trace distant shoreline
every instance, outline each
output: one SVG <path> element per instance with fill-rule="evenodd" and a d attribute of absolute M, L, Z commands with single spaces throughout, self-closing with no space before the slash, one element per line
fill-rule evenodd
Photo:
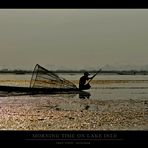
<path fill-rule="evenodd" d="M 148 75 L 148 71 L 140 70 L 142 71 L 130 70 L 121 70 L 123 71 L 116 70 L 112 70 L 110 71 L 102 71 L 98 74 L 110 74 L 125 75 Z M 34 71 L 26 70 L 0 70 L 0 74 L 32 74 L 33 72 Z M 72 70 L 51 70 L 52 72 L 57 73 L 69 73 L 73 74 L 84 73 L 85 70 L 76 70 L 78 71 Z M 98 71 L 94 70 L 88 70 L 90 74 L 91 73 L 95 73 Z"/>

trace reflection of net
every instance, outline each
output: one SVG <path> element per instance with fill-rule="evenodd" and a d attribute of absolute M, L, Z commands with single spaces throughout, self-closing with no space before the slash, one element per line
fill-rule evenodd
<path fill-rule="evenodd" d="M 35 88 L 60 88 L 64 89 L 63 88 L 67 89 L 68 87 L 68 89 L 71 88 L 69 89 L 73 88 L 77 88 L 76 85 L 75 85 L 71 82 L 65 79 L 60 77 L 54 73 L 50 71 L 49 71 L 46 69 L 37 64 L 34 69 L 32 76 L 31 82 L 30 83 L 30 87 Z"/>

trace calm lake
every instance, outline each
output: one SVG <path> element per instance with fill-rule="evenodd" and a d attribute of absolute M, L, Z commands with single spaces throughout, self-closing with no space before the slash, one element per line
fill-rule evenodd
<path fill-rule="evenodd" d="M 131 99 L 136 99 L 147 100 L 148 98 L 148 75 L 113 75 L 105 74 L 107 75 L 99 74 L 91 81 L 91 89 L 86 91 L 86 94 L 83 96 L 80 95 L 82 94 L 70 94 L 64 95 L 64 97 L 82 99 L 92 99 L 107 100 L 124 99 L 122 100 Z M 0 85 L 18 86 L 22 86 L 29 87 L 29 85 L 31 78 L 31 74 L 0 74 Z M 79 78 L 83 75 L 81 74 L 65 74 L 59 73 L 58 75 L 66 79 L 71 81 L 78 86 L 78 84 Z M 56 95 L 52 97 L 57 97 Z M 57 95 L 60 96 L 60 95 L 61 94 Z"/>

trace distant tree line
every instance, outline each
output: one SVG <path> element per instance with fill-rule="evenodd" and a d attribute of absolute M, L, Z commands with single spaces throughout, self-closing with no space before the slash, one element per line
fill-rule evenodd
<path fill-rule="evenodd" d="M 148 69 L 147 71 L 143 70 L 138 70 L 140 71 L 136 70 L 121 70 L 123 71 L 115 70 L 106 71 L 104 70 L 103 72 L 103 70 L 98 74 L 111 74 L 126 75 L 138 75 L 136 74 L 148 75 Z M 0 69 L 0 73 L 3 74 L 7 73 L 14 74 L 31 74 L 34 72 L 31 70 L 14 70 L 2 69 L 1 71 Z M 74 73 L 72 74 L 79 73 L 83 73 L 87 70 L 55 70 L 51 72 L 60 73 Z M 88 70 L 90 74 L 91 73 L 95 73 L 98 71 L 96 70 Z"/>

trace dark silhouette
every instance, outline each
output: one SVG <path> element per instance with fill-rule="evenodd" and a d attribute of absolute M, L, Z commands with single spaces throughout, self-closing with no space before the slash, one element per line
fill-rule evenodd
<path fill-rule="evenodd" d="M 79 92 L 79 98 L 82 99 L 89 99 L 91 95 L 89 92 L 85 92 L 83 90 L 80 94 Z"/>
<path fill-rule="evenodd" d="M 91 75 L 87 72 L 84 72 L 84 75 L 80 78 L 79 83 L 79 89 L 82 90 L 90 89 L 91 87 L 89 83 L 86 83 L 88 80 L 94 78 L 92 77 L 89 78 L 88 75 Z"/>

